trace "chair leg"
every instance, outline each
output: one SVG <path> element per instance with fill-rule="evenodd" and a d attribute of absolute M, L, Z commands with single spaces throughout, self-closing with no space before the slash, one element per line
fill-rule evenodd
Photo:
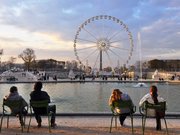
<path fill-rule="evenodd" d="M 27 132 L 29 132 L 30 126 L 32 115 L 30 115 L 28 127 Z"/>
<path fill-rule="evenodd" d="M 51 133 L 51 127 L 50 116 L 48 114 L 48 123 L 49 129 L 49 133 Z"/>
<path fill-rule="evenodd" d="M 111 119 L 110 132 L 110 134 L 112 129 L 113 117 L 115 116 L 112 116 Z"/>
<path fill-rule="evenodd" d="M 117 116 L 115 116 L 115 127 L 117 130 Z"/>
<path fill-rule="evenodd" d="M 169 135 L 168 130 L 166 119 L 164 118 L 165 125 L 166 127 L 166 131 L 167 135 Z"/>
<path fill-rule="evenodd" d="M 133 121 L 133 116 L 131 114 L 130 118 L 131 116 L 131 120 L 132 130 L 132 134 L 134 134 Z"/>
<path fill-rule="evenodd" d="M 3 114 L 1 117 L 1 121 L 0 130 L 0 134 L 1 132 L 3 120 Z"/>
<path fill-rule="evenodd" d="M 143 131 L 143 119 L 144 119 L 142 115 L 142 133 Z"/>
<path fill-rule="evenodd" d="M 26 116 L 22 117 L 24 118 L 23 122 L 24 120 L 24 129 L 26 127 L 25 123 L 26 125 Z"/>
<path fill-rule="evenodd" d="M 23 134 L 24 129 L 24 125 L 21 125 L 21 131 Z"/>
<path fill-rule="evenodd" d="M 142 127 L 143 129 L 143 135 L 144 135 L 145 128 L 146 116 L 144 116 L 143 119 Z"/>
<path fill-rule="evenodd" d="M 7 128 L 9 128 L 9 116 L 7 116 Z"/>
<path fill-rule="evenodd" d="M 21 113 L 19 113 L 18 116 L 19 116 L 19 120 L 21 128 L 21 132 L 25 131 L 24 130 L 24 124 L 25 126 L 24 119 L 24 115 Z"/>

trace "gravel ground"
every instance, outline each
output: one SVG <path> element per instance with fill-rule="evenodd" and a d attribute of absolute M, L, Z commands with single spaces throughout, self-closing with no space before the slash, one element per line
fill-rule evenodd
<path fill-rule="evenodd" d="M 91 135 L 117 135 L 115 134 L 122 135 L 130 135 L 132 134 L 131 129 L 131 125 L 129 116 L 125 121 L 125 126 L 121 127 L 118 122 L 118 127 L 116 130 L 113 126 L 112 131 L 112 133 L 109 133 L 110 119 L 112 119 L 108 116 L 58 116 L 56 120 L 57 126 L 54 130 L 53 128 L 51 133 L 48 132 L 47 117 L 43 117 L 42 127 L 41 128 L 37 128 L 37 124 L 34 118 L 32 120 L 29 133 L 27 133 L 27 127 L 22 134 L 18 119 L 15 117 L 11 117 L 10 119 L 9 128 L 6 128 L 6 118 L 4 118 L 3 123 L 3 125 L 1 133 L 3 135 L 38 135 L 42 134 L 43 135 Z M 160 131 L 156 131 L 155 128 L 155 119 L 147 119 L 146 124 L 145 135 L 162 135 L 166 134 L 165 125 L 164 126 L 164 121 L 162 119 L 162 130 Z M 167 119 L 167 120 L 169 135 L 180 135 L 180 119 Z M 134 134 L 137 135 L 142 135 L 141 121 L 140 117 L 135 117 L 134 120 Z M 28 116 L 26 120 L 26 125 L 28 125 L 29 120 Z"/>

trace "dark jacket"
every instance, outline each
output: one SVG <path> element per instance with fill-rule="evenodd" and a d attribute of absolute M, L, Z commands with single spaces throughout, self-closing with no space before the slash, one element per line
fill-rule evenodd
<path fill-rule="evenodd" d="M 45 100 L 49 100 L 50 103 L 50 97 L 47 92 L 43 91 L 32 91 L 30 94 L 30 100 L 33 101 L 38 101 Z"/>
<path fill-rule="evenodd" d="M 48 100 L 50 104 L 50 97 L 47 92 L 43 91 L 32 91 L 30 94 L 30 101 L 35 101 Z M 33 108 L 34 112 L 37 114 L 43 114 L 47 113 L 47 108 Z"/>

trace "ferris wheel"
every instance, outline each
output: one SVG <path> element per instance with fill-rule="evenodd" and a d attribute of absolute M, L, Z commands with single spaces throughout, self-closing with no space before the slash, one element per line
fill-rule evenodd
<path fill-rule="evenodd" d="M 100 16 L 95 16 L 88 19 L 83 23 L 80 25 L 76 33 L 74 41 L 74 51 L 76 58 L 80 64 L 81 65 L 87 65 L 94 69 L 98 69 L 100 71 L 107 67 L 111 67 L 113 69 L 116 67 L 124 66 L 128 64 L 132 56 L 133 48 L 133 40 L 132 35 L 128 28 L 126 24 L 125 24 L 120 20 L 115 17 L 106 15 L 98 15 Z"/>

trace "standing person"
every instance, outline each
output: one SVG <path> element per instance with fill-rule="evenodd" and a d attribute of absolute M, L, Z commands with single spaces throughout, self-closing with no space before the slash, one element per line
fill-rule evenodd
<path fill-rule="evenodd" d="M 120 114 L 119 116 L 119 120 L 122 127 L 124 124 L 124 122 L 127 116 L 132 110 L 131 110 L 128 108 L 116 108 L 115 103 L 116 102 L 120 103 L 120 101 L 125 101 L 130 100 L 132 103 L 133 106 L 133 103 L 129 95 L 125 93 L 123 93 L 118 89 L 114 89 L 112 92 L 112 93 L 109 99 L 109 105 L 113 111 L 114 111 Z"/>
<path fill-rule="evenodd" d="M 21 106 L 22 110 L 19 110 L 19 106 L 18 108 L 14 107 L 15 108 L 10 108 L 12 113 L 18 116 L 19 118 L 19 120 L 22 127 L 24 125 L 23 120 L 21 113 L 21 111 L 23 115 L 27 115 L 27 110 L 24 108 L 29 105 L 27 103 L 21 95 L 19 95 L 18 90 L 16 86 L 12 86 L 10 89 L 10 91 L 9 95 L 5 96 L 4 99 L 6 101 L 15 101 L 22 100 L 22 108 Z"/>
<path fill-rule="evenodd" d="M 42 88 L 42 82 L 39 81 L 35 83 L 34 88 L 34 92 L 33 90 L 30 94 L 30 101 L 37 101 L 48 100 L 50 104 L 50 97 L 47 92 L 41 90 Z M 47 112 L 46 108 L 33 108 L 34 114 L 35 112 L 35 117 L 38 124 L 38 127 L 41 127 L 41 124 L 42 120 L 40 114 L 45 114 Z M 49 105 L 48 107 L 48 111 L 51 112 L 52 112 L 51 119 L 51 127 L 54 127 L 52 128 L 56 127 L 55 119 L 56 111 L 56 106 L 54 105 Z"/>
<path fill-rule="evenodd" d="M 158 104 L 158 102 L 163 102 L 165 101 L 162 97 L 158 96 L 157 90 L 158 91 L 157 87 L 154 85 L 153 84 L 150 88 L 149 93 L 145 95 L 144 96 L 140 101 L 139 104 L 139 106 L 143 106 L 143 104 L 146 100 L 148 103 L 154 104 Z M 147 111 L 147 115 L 150 116 L 155 116 L 156 118 L 156 130 L 161 130 L 161 122 L 160 118 L 161 120 L 160 112 L 158 112 L 153 109 L 148 109 Z"/>

